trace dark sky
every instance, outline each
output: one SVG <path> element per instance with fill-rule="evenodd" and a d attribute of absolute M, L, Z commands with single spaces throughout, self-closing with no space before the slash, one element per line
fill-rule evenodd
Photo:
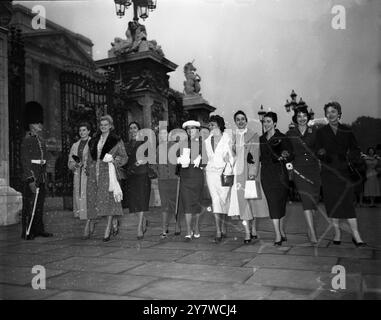
<path fill-rule="evenodd" d="M 381 0 L 376 0 L 157 0 L 158 7 L 145 22 L 150 40 L 155 39 L 162 47 L 168 59 L 180 66 L 171 76 L 170 83 L 173 88 L 183 91 L 183 65 L 192 59 L 202 80 L 201 84 L 203 97 L 218 109 L 215 113 L 222 114 L 229 122 L 236 109 L 243 109 L 253 119 L 258 119 L 256 114 L 261 104 L 278 113 L 280 120 L 279 127 L 285 131 L 292 116 L 283 109 L 292 88 L 312 107 L 318 117 L 323 117 L 323 105 L 334 98 L 344 106 L 343 122 L 349 123 L 362 115 L 381 117 Z M 107 52 L 115 36 L 124 37 L 127 24 L 132 17 L 131 9 L 123 19 L 117 19 L 113 0 L 90 0 L 92 1 L 16 2 L 30 7 L 37 3 L 46 6 L 47 18 L 88 37 L 94 42 L 94 59 L 107 58 Z M 346 30 L 334 30 L 330 23 L 334 17 L 331 11 L 335 4 L 342 4 L 346 10 Z"/>

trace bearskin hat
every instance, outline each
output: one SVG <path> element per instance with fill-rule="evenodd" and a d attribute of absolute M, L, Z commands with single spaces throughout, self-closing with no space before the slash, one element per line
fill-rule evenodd
<path fill-rule="evenodd" d="M 26 129 L 29 129 L 29 125 L 31 124 L 38 123 L 43 123 L 43 109 L 40 103 L 39 103 L 35 101 L 30 101 L 25 104 L 24 121 L 24 122 Z"/>

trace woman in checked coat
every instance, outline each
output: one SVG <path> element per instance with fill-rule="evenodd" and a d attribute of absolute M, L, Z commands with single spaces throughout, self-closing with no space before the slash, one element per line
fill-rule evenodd
<path fill-rule="evenodd" d="M 121 203 L 123 195 L 119 182 L 123 177 L 123 172 L 121 168 L 127 161 L 127 156 L 123 141 L 113 131 L 113 120 L 111 116 L 105 115 L 100 118 L 99 132 L 89 143 L 89 155 L 87 163 L 88 184 L 87 185 L 87 206 L 89 219 L 93 219 L 106 216 L 108 219 L 103 241 L 109 241 L 112 235 L 116 235 L 119 231 L 118 227 L 119 223 L 116 217 L 123 215 Z"/>

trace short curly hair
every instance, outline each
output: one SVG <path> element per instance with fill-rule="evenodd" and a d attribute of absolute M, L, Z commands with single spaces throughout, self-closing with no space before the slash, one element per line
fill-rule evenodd
<path fill-rule="evenodd" d="M 342 114 L 342 109 L 341 105 L 338 102 L 334 101 L 330 101 L 332 102 L 328 102 L 324 107 L 324 112 L 326 116 L 327 110 L 330 106 L 331 107 L 337 110 L 340 117 Z"/>
<path fill-rule="evenodd" d="M 306 114 L 308 121 L 312 120 L 311 119 L 311 116 L 308 110 L 308 108 L 307 106 L 303 106 L 298 108 L 297 107 L 294 111 L 294 114 L 292 118 L 293 123 L 297 124 L 297 115 L 300 113 Z"/>
<path fill-rule="evenodd" d="M 277 113 L 270 111 L 266 113 L 263 117 L 264 118 L 268 117 L 272 119 L 274 123 L 277 123 L 278 122 L 278 118 Z"/>
<path fill-rule="evenodd" d="M 209 123 L 212 122 L 216 122 L 217 124 L 217 125 L 221 131 L 221 133 L 222 131 L 223 133 L 226 128 L 224 118 L 218 115 L 214 115 L 209 118 Z"/>
<path fill-rule="evenodd" d="M 236 121 L 236 117 L 239 115 L 243 115 L 245 117 L 246 123 L 248 120 L 246 114 L 242 110 L 238 110 L 234 115 L 234 118 L 233 116 L 234 121 Z"/>

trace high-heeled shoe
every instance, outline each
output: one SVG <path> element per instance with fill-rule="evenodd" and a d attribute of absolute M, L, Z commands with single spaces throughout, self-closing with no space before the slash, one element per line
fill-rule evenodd
<path fill-rule="evenodd" d="M 142 240 L 144 238 L 144 234 L 146 233 L 148 225 L 149 225 L 149 221 L 146 219 L 145 218 L 145 222 L 143 226 L 142 235 L 139 236 L 138 234 L 137 238 L 138 240 Z"/>
<path fill-rule="evenodd" d="M 277 247 L 282 246 L 282 240 L 281 240 L 277 242 L 275 240 L 274 245 L 275 246 Z"/>
<path fill-rule="evenodd" d="M 119 220 L 117 220 L 116 226 L 113 226 L 112 233 L 112 234 L 114 237 L 118 235 L 119 231 Z"/>
<path fill-rule="evenodd" d="M 284 237 L 282 234 L 281 237 L 281 242 L 287 242 L 287 238 L 285 234 Z"/>
<path fill-rule="evenodd" d="M 255 239 L 254 240 L 258 239 L 258 235 L 254 235 L 251 233 L 250 232 L 251 239 Z"/>
<path fill-rule="evenodd" d="M 364 242 L 358 242 L 353 238 L 352 237 L 352 242 L 354 243 L 356 247 L 364 247 L 368 245 Z"/>
<path fill-rule="evenodd" d="M 333 240 L 333 244 L 336 245 L 341 245 L 341 241 L 339 240 Z"/>
<path fill-rule="evenodd" d="M 251 243 L 252 240 L 251 235 L 249 239 L 244 239 L 244 244 L 248 244 Z"/>
<path fill-rule="evenodd" d="M 108 236 L 103 238 L 103 242 L 107 242 L 111 240 L 111 236 L 112 234 L 111 229 L 108 235 Z"/>

